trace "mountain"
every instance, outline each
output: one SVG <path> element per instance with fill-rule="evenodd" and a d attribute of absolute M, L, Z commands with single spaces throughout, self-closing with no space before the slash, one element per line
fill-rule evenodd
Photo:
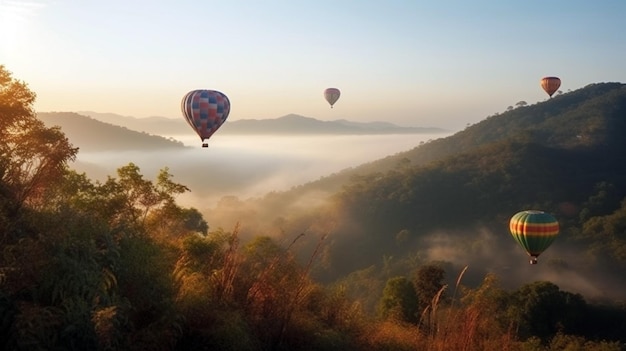
<path fill-rule="evenodd" d="M 352 122 L 345 120 L 323 121 L 308 117 L 292 114 L 274 119 L 246 119 L 226 122 L 219 130 L 219 134 L 287 134 L 291 135 L 306 134 L 405 134 L 428 133 L 443 133 L 448 131 L 440 128 L 430 127 L 403 127 L 387 122 L 372 122 L 366 123 Z M 97 120 L 122 126 L 134 130 L 159 135 L 165 135 L 188 134 L 193 133 L 187 123 L 181 118 L 176 119 L 161 117 L 138 118 L 118 115 L 109 113 L 99 113 L 83 110 L 80 114 L 89 116 Z"/>
<path fill-rule="evenodd" d="M 372 122 L 368 123 L 352 122 L 346 120 L 322 121 L 312 118 L 291 114 L 279 118 L 262 120 L 251 119 L 247 119 L 235 121 L 224 124 L 220 130 L 221 133 L 229 134 L 342 134 L 406 134 L 429 133 L 443 133 L 448 131 L 440 128 L 410 127 L 402 127 L 386 122 Z"/>
<path fill-rule="evenodd" d="M 78 111 L 79 114 L 87 116 L 99 121 L 124 127 L 131 130 L 157 135 L 178 135 L 193 134 L 189 126 L 182 118 L 171 118 L 155 116 L 144 118 L 138 118 L 130 116 L 124 116 L 112 113 L 101 113 L 90 111 Z"/>
<path fill-rule="evenodd" d="M 572 149 L 592 149 L 603 145 L 610 146 L 612 150 L 624 150 L 626 139 L 621 136 L 626 120 L 620 113 L 621 105 L 621 95 L 624 91 L 624 85 L 620 83 L 603 83 L 590 85 L 582 89 L 557 96 L 547 101 L 488 116 L 484 120 L 450 136 L 433 140 L 406 151 L 335 174 L 315 182 L 304 184 L 303 188 L 327 191 L 336 191 L 353 176 L 388 171 L 407 161 L 413 166 L 417 166 L 443 160 L 456 155 L 466 154 L 499 142 L 515 140 L 542 145 L 553 148 Z"/>
<path fill-rule="evenodd" d="M 181 142 L 171 139 L 132 130 L 112 124 L 103 122 L 90 117 L 71 112 L 42 112 L 37 114 L 39 118 L 48 126 L 59 126 L 74 146 L 79 147 L 81 152 L 110 151 L 126 151 L 174 149 L 180 149 L 185 147 Z"/>
<path fill-rule="evenodd" d="M 211 211 L 212 218 L 245 219 L 256 231 L 296 233 L 307 227 L 308 245 L 312 251 L 320 237 L 331 235 L 323 256 L 324 268 L 317 272 L 320 279 L 330 281 L 369 270 L 385 269 L 386 274 L 404 274 L 417 262 L 439 262 L 451 270 L 459 271 L 468 264 L 471 268 L 465 279 L 478 283 L 487 272 L 496 272 L 508 286 L 534 280 L 550 280 L 570 291 L 577 291 L 594 298 L 625 298 L 626 277 L 622 274 L 626 266 L 626 137 L 626 85 L 619 83 L 600 83 L 554 97 L 546 101 L 494 115 L 451 136 L 425 143 L 411 150 L 332 175 L 282 193 L 272 193 L 263 198 L 248 202 L 226 201 Z M 529 269 L 523 250 L 512 240 L 508 231 L 508 220 L 516 212 L 525 209 L 540 209 L 556 215 L 561 227 L 560 237 L 540 258 L 537 267 Z M 220 222 L 220 226 L 229 227 L 232 223 Z"/>

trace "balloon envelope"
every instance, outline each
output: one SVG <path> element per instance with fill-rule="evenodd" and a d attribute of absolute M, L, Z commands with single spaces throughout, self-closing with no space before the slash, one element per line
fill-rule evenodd
<path fill-rule="evenodd" d="M 513 215 L 509 223 L 510 231 L 515 240 L 523 247 L 531 258 L 531 264 L 535 263 L 538 256 L 551 245 L 556 238 L 559 232 L 559 222 L 551 215 L 542 211 L 532 210 L 526 210 Z"/>
<path fill-rule="evenodd" d="M 327 102 L 331 105 L 331 109 L 333 106 L 339 98 L 340 96 L 340 90 L 336 88 L 327 88 L 324 92 L 324 96 Z"/>
<path fill-rule="evenodd" d="M 211 137 L 220 126 L 224 123 L 228 116 L 230 111 L 230 102 L 226 95 L 218 91 L 212 90 L 192 90 L 183 97 L 181 104 L 181 109 L 184 116 L 189 125 L 196 131 L 202 141 Z"/>
<path fill-rule="evenodd" d="M 551 97 L 559 88 L 561 84 L 561 80 L 557 77 L 543 77 L 540 82 L 541 86 L 546 93 Z"/>

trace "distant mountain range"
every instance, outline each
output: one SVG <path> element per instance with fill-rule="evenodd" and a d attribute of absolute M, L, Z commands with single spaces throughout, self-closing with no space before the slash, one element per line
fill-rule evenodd
<path fill-rule="evenodd" d="M 430 133 L 446 133 L 448 130 L 432 127 L 403 127 L 387 122 L 370 122 L 366 123 L 349 121 L 343 119 L 331 121 L 325 121 L 293 114 L 273 119 L 247 119 L 225 122 L 218 133 L 225 134 L 330 134 L 363 135 L 370 134 L 407 134 Z M 178 119 L 162 117 L 137 118 L 109 113 L 99 113 L 91 111 L 81 111 L 77 113 L 103 122 L 125 127 L 132 130 L 158 135 L 190 134 L 190 128 L 182 117 Z"/>
<path fill-rule="evenodd" d="M 138 118 L 107 113 L 83 111 L 78 113 L 72 112 L 41 112 L 37 115 L 47 126 L 60 126 L 72 144 L 87 152 L 110 151 L 128 151 L 185 148 L 184 144 L 171 137 L 177 135 L 196 135 L 184 120 L 161 117 Z M 402 127 L 386 122 L 377 122 L 363 123 L 344 120 L 327 121 L 291 114 L 279 118 L 262 120 L 250 119 L 229 122 L 225 123 L 219 131 L 220 134 L 242 135 L 267 135 L 271 134 L 294 135 L 330 134 L 337 135 L 352 135 L 446 133 L 445 129 L 437 128 Z"/>

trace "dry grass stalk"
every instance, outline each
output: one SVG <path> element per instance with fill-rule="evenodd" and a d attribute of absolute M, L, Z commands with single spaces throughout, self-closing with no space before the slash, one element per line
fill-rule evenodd
<path fill-rule="evenodd" d="M 219 278 L 217 293 L 219 299 L 232 296 L 234 290 L 233 283 L 241 262 L 238 251 L 239 243 L 239 239 L 238 235 L 239 229 L 239 223 L 237 223 L 230 238 L 228 248 L 224 256 L 224 260 L 222 273 Z"/>

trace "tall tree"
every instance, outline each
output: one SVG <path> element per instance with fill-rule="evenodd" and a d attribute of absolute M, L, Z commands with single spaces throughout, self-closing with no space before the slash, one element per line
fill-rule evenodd
<path fill-rule="evenodd" d="M 399 276 L 388 280 L 383 291 L 383 295 L 380 301 L 379 308 L 380 313 L 383 318 L 396 318 L 402 321 L 413 323 L 418 322 L 418 299 L 412 282 L 405 277 Z"/>
<path fill-rule="evenodd" d="M 584 313 L 586 309 L 586 303 L 581 295 L 562 291 L 553 283 L 545 281 L 538 281 L 523 286 L 512 294 L 513 302 L 509 312 L 520 329 L 520 335 L 524 338 L 535 336 L 547 341 L 558 333 L 575 334 L 580 332 L 584 321 Z"/>
<path fill-rule="evenodd" d="M 58 127 L 47 128 L 36 116 L 33 106 L 36 96 L 24 82 L 14 79 L 11 73 L 0 64 L 0 209 L 3 215 L 14 216 L 25 203 L 34 206 L 40 204 L 44 190 L 59 178 L 66 169 L 68 162 L 75 159 L 78 149 L 73 147 Z"/>
<path fill-rule="evenodd" d="M 432 307 L 433 300 L 444 287 L 445 270 L 441 267 L 435 264 L 429 264 L 419 268 L 415 274 L 414 283 L 417 296 L 418 296 L 420 313 L 428 307 Z M 441 295 L 439 295 L 439 300 L 443 300 Z"/>

